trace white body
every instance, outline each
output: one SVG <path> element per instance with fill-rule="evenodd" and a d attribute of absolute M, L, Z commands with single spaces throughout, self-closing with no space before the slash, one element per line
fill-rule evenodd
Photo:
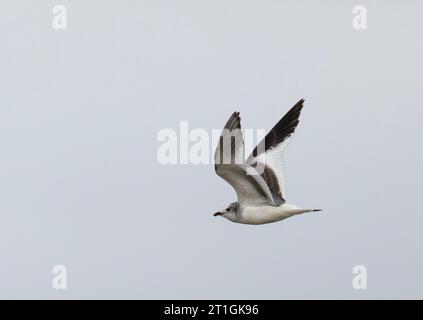
<path fill-rule="evenodd" d="M 283 220 L 291 216 L 314 211 L 313 209 L 302 209 L 290 204 L 286 203 L 280 206 L 248 206 L 243 208 L 236 214 L 223 214 L 221 215 L 233 222 L 245 224 L 257 225 L 275 222 Z"/>

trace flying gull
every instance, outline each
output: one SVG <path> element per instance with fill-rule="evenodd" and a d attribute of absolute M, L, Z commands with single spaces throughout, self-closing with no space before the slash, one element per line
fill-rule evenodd
<path fill-rule="evenodd" d="M 254 149 L 248 158 L 244 160 L 244 144 L 240 120 L 239 112 L 234 112 L 226 123 L 219 140 L 215 153 L 215 172 L 225 180 L 235 189 L 239 201 L 231 203 L 226 209 L 216 212 L 213 216 L 221 216 L 233 222 L 254 225 L 276 222 L 301 213 L 321 211 L 321 209 L 305 209 L 286 203 L 283 181 L 283 170 L 282 166 L 284 149 L 290 141 L 299 122 L 299 117 L 303 106 L 304 98 L 295 104 Z"/>

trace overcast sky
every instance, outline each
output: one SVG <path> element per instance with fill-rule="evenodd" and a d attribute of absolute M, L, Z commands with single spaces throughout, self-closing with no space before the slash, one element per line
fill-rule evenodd
<path fill-rule="evenodd" d="M 420 1 L 222 1 L 8 1 L 0 3 L 0 298 L 252 298 L 422 298 L 423 282 L 422 141 L 423 97 L 421 19 L 423 7 Z M 161 165 L 157 160 L 157 133 L 164 128 L 179 130 L 180 121 L 188 121 L 189 129 L 202 128 L 209 132 L 224 125 L 232 111 L 240 111 L 244 128 L 269 130 L 300 97 L 306 100 L 297 132 L 286 153 L 286 200 L 299 206 L 324 209 L 322 214 L 306 214 L 273 224 L 257 226 L 235 224 L 211 214 L 237 199 L 234 190 L 214 173 L 213 165 Z M 54 30 L 52 8 L 59 3 L 67 7 L 67 30 Z M 353 6 L 366 2 L 367 30 L 353 29 Z M 67 267 L 67 290 L 54 290 L 52 269 L 56 264 Z M 367 269 L 367 290 L 353 290 L 353 266 L 364 265 Z"/>

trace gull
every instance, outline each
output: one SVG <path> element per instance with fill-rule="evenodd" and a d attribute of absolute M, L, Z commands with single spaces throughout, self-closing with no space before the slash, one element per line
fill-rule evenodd
<path fill-rule="evenodd" d="M 285 197 L 283 170 L 283 156 L 285 148 L 291 139 L 299 122 L 299 118 L 304 102 L 303 98 L 291 108 L 254 149 L 248 158 L 244 160 L 244 145 L 239 112 L 234 112 L 226 123 L 219 140 L 215 153 L 215 170 L 218 175 L 225 180 L 235 189 L 239 201 L 231 203 L 227 208 L 214 213 L 214 216 L 221 216 L 233 222 L 238 223 L 255 225 L 264 224 L 280 221 L 292 216 L 299 215 L 304 213 L 321 211 L 321 209 L 305 209 L 287 203 Z"/>

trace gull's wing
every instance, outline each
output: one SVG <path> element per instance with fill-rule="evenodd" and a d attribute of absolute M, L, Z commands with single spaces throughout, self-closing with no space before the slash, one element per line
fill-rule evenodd
<path fill-rule="evenodd" d="M 273 197 L 266 183 L 256 169 L 244 162 L 244 145 L 241 128 L 239 112 L 234 112 L 227 122 L 220 137 L 215 153 L 215 169 L 216 173 L 230 184 L 236 191 L 240 205 L 261 205 L 265 204 L 274 205 Z"/>
<path fill-rule="evenodd" d="M 302 99 L 294 105 L 255 148 L 247 160 L 247 164 L 254 166 L 258 170 L 268 186 L 276 204 L 281 204 L 285 202 L 284 195 L 285 195 L 284 188 L 283 161 L 283 151 L 292 137 L 299 122 L 299 116 L 303 107 L 304 99 Z"/>
<path fill-rule="evenodd" d="M 244 164 L 244 144 L 243 137 L 241 129 L 241 120 L 238 112 L 234 112 L 229 119 L 226 124 L 221 134 L 217 148 L 215 154 L 215 164 Z"/>

